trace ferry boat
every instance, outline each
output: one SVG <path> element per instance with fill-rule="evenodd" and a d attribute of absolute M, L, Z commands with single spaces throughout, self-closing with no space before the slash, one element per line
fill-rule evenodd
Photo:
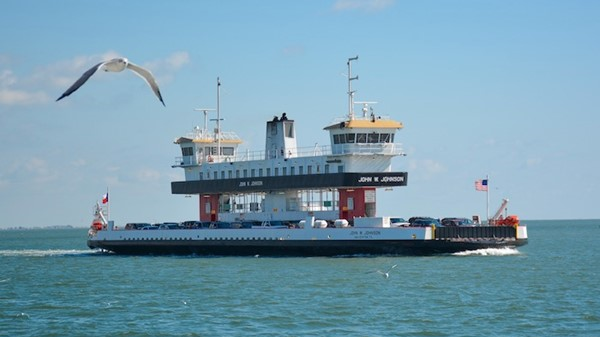
<path fill-rule="evenodd" d="M 323 127 L 329 133 L 330 145 L 324 146 L 298 147 L 295 121 L 284 113 L 266 121 L 266 135 L 264 151 L 240 151 L 242 140 L 233 132 L 222 132 L 219 105 L 220 82 L 217 78 L 217 108 L 216 129 L 208 130 L 207 114 L 211 109 L 201 109 L 204 113 L 204 128 L 196 127 L 189 133 L 174 140 L 181 150 L 172 167 L 183 169 L 186 179 L 170 183 L 172 194 L 198 197 L 198 218 L 176 224 L 128 224 L 117 228 L 112 220 L 107 220 L 102 206 L 97 204 L 87 243 L 89 247 L 121 254 L 177 254 L 253 256 L 343 256 L 366 255 L 426 255 L 451 253 L 488 248 L 517 247 L 527 243 L 527 230 L 514 215 L 511 222 L 498 222 L 493 225 L 476 224 L 444 226 L 435 219 L 413 218 L 409 222 L 389 216 L 378 216 L 376 210 L 377 189 L 407 186 L 408 173 L 392 170 L 392 158 L 405 155 L 400 143 L 396 142 L 396 133 L 404 127 L 402 123 L 375 113 L 372 102 L 355 102 L 352 82 L 359 77 L 352 77 L 352 64 L 358 57 L 348 58 L 348 114 Z M 363 105 L 357 115 L 354 106 Z"/>

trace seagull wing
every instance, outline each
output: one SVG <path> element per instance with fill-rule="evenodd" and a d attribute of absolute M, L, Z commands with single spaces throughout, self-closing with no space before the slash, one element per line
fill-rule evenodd
<path fill-rule="evenodd" d="M 142 77 L 151 88 L 162 104 L 165 106 L 165 104 L 161 95 L 158 85 L 155 80 L 151 72 L 141 67 L 130 62 L 129 62 L 127 66 L 130 69 L 139 76 Z"/>
<path fill-rule="evenodd" d="M 57 101 L 61 100 L 63 98 L 68 96 L 74 92 L 86 82 L 99 68 L 105 64 L 105 62 L 102 62 L 97 64 L 88 70 L 70 87 L 55 101 Z"/>

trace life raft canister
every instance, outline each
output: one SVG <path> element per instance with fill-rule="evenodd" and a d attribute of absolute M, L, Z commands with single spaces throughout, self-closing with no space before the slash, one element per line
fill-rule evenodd
<path fill-rule="evenodd" d="M 94 220 L 92 224 L 92 227 L 96 230 L 102 230 L 103 226 L 103 223 L 102 222 L 98 220 Z"/>

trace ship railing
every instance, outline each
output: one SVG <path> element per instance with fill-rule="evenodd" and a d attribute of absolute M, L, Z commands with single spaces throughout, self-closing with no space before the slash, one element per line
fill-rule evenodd
<path fill-rule="evenodd" d="M 173 167 L 180 167 L 200 165 L 204 163 L 236 162 L 249 161 L 271 159 L 285 159 L 317 156 L 346 155 L 386 155 L 391 156 L 404 155 L 401 144 L 399 143 L 355 143 L 351 144 L 345 144 L 327 145 L 321 146 L 317 144 L 315 146 L 301 147 L 284 152 L 278 151 L 239 151 L 234 155 L 224 155 L 218 156 L 207 155 L 203 157 L 187 156 L 176 156 Z"/>
<path fill-rule="evenodd" d="M 216 133 L 208 132 L 202 129 L 194 129 L 194 130 L 186 134 L 185 137 L 194 140 L 208 141 L 212 141 L 216 142 L 217 138 Z M 223 131 L 219 133 L 221 141 L 240 141 L 241 143 L 241 139 L 235 132 L 229 131 Z"/>

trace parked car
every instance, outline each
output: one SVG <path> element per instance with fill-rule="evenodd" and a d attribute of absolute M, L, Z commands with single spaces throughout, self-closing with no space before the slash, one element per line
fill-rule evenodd
<path fill-rule="evenodd" d="M 148 223 L 127 223 L 125 227 L 125 230 L 140 230 L 144 227 L 146 226 L 150 226 L 150 224 Z"/>
<path fill-rule="evenodd" d="M 461 226 L 473 226 L 474 224 L 472 220 L 467 218 L 451 217 L 447 218 L 443 218 L 441 222 L 442 226 L 452 227 Z"/>
<path fill-rule="evenodd" d="M 437 226 L 441 226 L 441 225 L 438 219 L 433 218 L 429 217 L 411 217 L 409 220 L 410 226 L 415 227 L 420 227 Z"/>
<path fill-rule="evenodd" d="M 159 225 L 158 229 L 164 230 L 168 230 L 179 229 L 181 228 L 179 223 L 170 222 L 166 222 Z"/>
<path fill-rule="evenodd" d="M 407 221 L 403 218 L 390 218 L 390 223 L 392 227 L 403 227 L 410 226 L 410 222 Z"/>
<path fill-rule="evenodd" d="M 157 225 L 149 225 L 142 227 L 141 230 L 156 230 L 160 227 Z"/>
<path fill-rule="evenodd" d="M 209 227 L 209 223 L 204 223 L 200 221 L 194 220 L 188 220 L 190 221 L 185 221 L 181 223 L 181 226 L 186 229 L 196 229 L 207 228 Z"/>

